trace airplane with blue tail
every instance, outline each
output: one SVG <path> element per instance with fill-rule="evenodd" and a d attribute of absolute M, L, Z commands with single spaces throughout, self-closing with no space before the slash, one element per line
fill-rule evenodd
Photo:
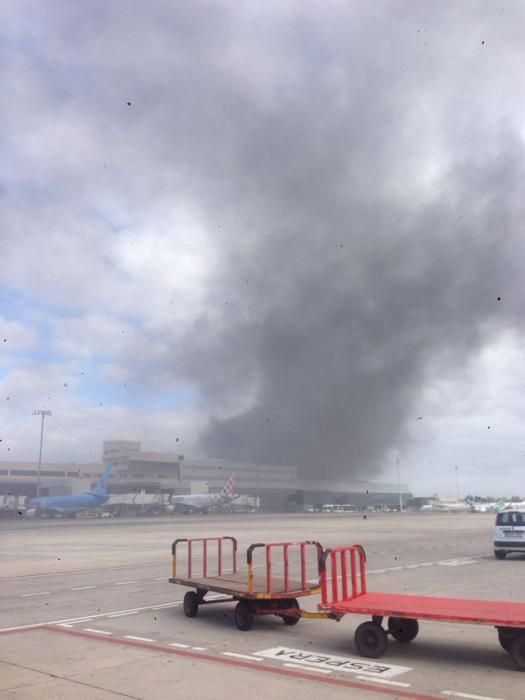
<path fill-rule="evenodd" d="M 25 517 L 35 517 L 38 515 L 48 515 L 54 517 L 58 515 L 66 515 L 70 517 L 75 517 L 77 512 L 94 509 L 99 507 L 109 500 L 109 494 L 107 490 L 107 486 L 112 467 L 111 462 L 105 466 L 104 471 L 99 481 L 93 490 L 76 495 L 62 496 L 49 496 L 31 499 L 26 506 Z"/>

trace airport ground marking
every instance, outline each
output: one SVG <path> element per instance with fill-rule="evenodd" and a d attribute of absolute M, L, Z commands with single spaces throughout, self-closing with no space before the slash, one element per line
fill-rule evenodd
<path fill-rule="evenodd" d="M 179 648 L 189 649 L 190 647 L 191 646 L 186 644 L 180 643 L 170 643 L 169 646 L 171 646 Z"/>
<path fill-rule="evenodd" d="M 401 687 L 407 687 L 405 688 L 411 687 L 411 684 L 398 681 L 393 681 L 381 678 L 377 678 L 368 676 L 356 676 L 357 679 L 362 680 L 368 681 L 368 680 L 379 683 Z"/>
<path fill-rule="evenodd" d="M 156 642 L 156 640 L 139 636 L 129 635 L 124 635 L 124 638 L 127 639 L 142 642 L 152 643 Z"/>
<path fill-rule="evenodd" d="M 236 658 L 248 660 L 256 662 L 264 662 L 264 659 L 261 657 L 257 657 L 250 655 L 232 652 L 222 652 L 221 651 L 222 655 L 234 658 Z"/>
<path fill-rule="evenodd" d="M 0 577 L 0 582 L 29 578 L 33 578 L 59 576 L 79 574 L 82 573 L 93 573 L 134 568 L 140 568 L 152 566 L 165 565 L 165 561 L 156 561 L 147 563 L 122 565 L 107 567 L 99 567 L 88 569 L 79 569 L 66 571 L 44 572 L 33 574 L 23 574 L 12 576 Z"/>
<path fill-rule="evenodd" d="M 90 586 L 86 586 L 76 587 L 72 588 L 71 590 L 75 591 L 92 589 L 97 587 L 94 585 L 88 585 Z"/>
<path fill-rule="evenodd" d="M 107 635 L 111 635 L 114 634 L 110 631 L 103 630 L 91 628 L 84 628 L 84 631 L 89 632 L 96 634 Z"/>
<path fill-rule="evenodd" d="M 410 667 L 389 664 L 365 658 L 345 657 L 316 652 L 312 650 L 304 650 L 282 646 L 278 646 L 260 651 L 254 652 L 254 655 L 274 661 L 284 663 L 291 663 L 302 666 L 320 668 L 330 671 L 336 670 L 345 673 L 354 673 L 371 677 L 380 677 L 388 679 L 407 672 L 414 669 Z"/>
<path fill-rule="evenodd" d="M 457 559 L 442 560 L 437 562 L 438 565 L 443 566 L 448 566 L 453 567 L 477 563 L 475 559 L 471 558 L 455 558 Z"/>
<path fill-rule="evenodd" d="M 181 606 L 184 601 L 175 601 L 169 603 L 154 605 L 156 606 L 144 606 L 136 608 L 124 610 L 118 610 L 95 614 L 90 616 L 80 616 L 56 620 L 4 628 L 0 628 L 0 634 L 42 628 L 47 626 L 58 625 L 65 623 L 78 623 L 90 621 L 96 618 L 107 617 L 113 614 L 128 612 L 139 612 L 145 610 L 155 610 Z"/>
<path fill-rule="evenodd" d="M 118 586 L 122 585 L 126 585 L 135 584 L 139 582 L 138 580 L 130 580 L 126 581 L 114 582 L 113 585 Z"/>
<path fill-rule="evenodd" d="M 249 670 L 260 671 L 262 667 L 251 661 L 218 655 L 214 656 L 208 653 L 199 652 L 189 649 L 185 650 L 154 643 L 146 643 L 133 640 L 107 636 L 100 636 L 74 629 L 67 629 L 57 626 L 44 626 L 44 630 L 49 632 L 87 639 L 95 640 L 99 643 L 104 643 L 127 646 L 139 649 L 162 652 L 202 661 L 207 661 Z M 301 667 L 297 669 L 287 669 L 281 666 L 264 665 L 264 672 L 279 676 L 298 679 L 327 684 L 331 686 L 342 687 L 365 691 L 405 700 L 438 700 L 439 696 L 421 693 L 377 685 L 368 685 L 364 682 L 313 673 L 308 667 Z"/>
<path fill-rule="evenodd" d="M 288 668 L 298 669 L 302 670 L 307 669 L 314 672 L 326 675 L 328 675 L 332 673 L 330 670 L 322 669 L 314 667 L 290 663 L 287 663 L 283 665 Z"/>
<path fill-rule="evenodd" d="M 21 594 L 21 597 L 33 597 L 38 596 L 47 595 L 51 593 L 50 591 L 43 591 L 45 592 L 41 592 L 29 593 Z"/>
<path fill-rule="evenodd" d="M 462 698 L 466 700 L 503 700 L 502 698 L 498 698 L 489 696 L 483 696 L 475 694 L 471 694 L 457 691 L 452 691 L 446 690 L 441 693 L 446 696 L 457 697 Z"/>
<path fill-rule="evenodd" d="M 201 647 L 195 646 L 190 648 L 194 649 L 192 650 L 199 651 L 206 651 L 206 649 L 205 647 Z"/>

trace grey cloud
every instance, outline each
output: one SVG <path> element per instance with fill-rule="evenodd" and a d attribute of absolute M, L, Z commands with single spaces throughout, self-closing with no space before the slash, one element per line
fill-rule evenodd
<path fill-rule="evenodd" d="M 281 3 L 260 9 L 217 3 L 178 4 L 157 2 L 147 7 L 135 3 L 90 4 L 89 9 L 61 12 L 69 4 L 54 3 L 56 13 L 33 6 L 42 23 L 22 72 L 38 82 L 45 108 L 22 127 L 48 135 L 47 153 L 19 146 L 40 186 L 49 190 L 46 207 L 62 221 L 102 202 L 137 223 L 164 221 L 173 207 L 185 205 L 197 213 L 219 258 L 208 282 L 206 312 L 171 331 L 171 347 L 154 351 L 160 377 L 166 373 L 198 385 L 211 420 L 201 442 L 211 456 L 299 464 L 305 474 L 341 475 L 378 472 L 388 451 L 407 440 L 406 424 L 431 374 L 453 372 L 505 327 L 520 327 L 519 292 L 521 287 L 522 145 L 519 130 L 525 109 L 518 91 L 522 43 L 515 28 L 524 15 L 520 5 L 509 5 L 505 14 L 487 3 L 481 12 L 471 5 L 402 3 L 364 5 Z M 7 111 L 11 131 L 16 133 L 18 109 L 33 104 L 25 95 Z M 53 58 L 44 71 L 35 58 L 41 51 Z M 106 294 L 126 282 L 118 277 L 107 282 Z M 60 259 L 52 263 L 65 276 Z"/>

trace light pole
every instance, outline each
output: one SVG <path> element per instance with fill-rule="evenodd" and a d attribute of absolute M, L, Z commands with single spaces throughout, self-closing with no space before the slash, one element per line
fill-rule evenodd
<path fill-rule="evenodd" d="M 402 497 L 401 483 L 400 478 L 399 459 L 396 460 L 397 477 L 398 483 L 398 488 L 399 502 L 400 514 L 403 510 Z"/>
<path fill-rule="evenodd" d="M 32 415 L 41 415 L 41 426 L 40 445 L 38 466 L 37 487 L 37 492 L 36 497 L 39 498 L 41 493 L 41 472 L 42 450 L 43 443 L 44 421 L 46 415 L 51 417 L 52 412 L 48 410 L 34 410 Z"/>
<path fill-rule="evenodd" d="M 457 465 L 453 468 L 455 469 L 456 489 L 456 497 L 458 503 L 459 501 L 459 482 L 458 467 Z"/>

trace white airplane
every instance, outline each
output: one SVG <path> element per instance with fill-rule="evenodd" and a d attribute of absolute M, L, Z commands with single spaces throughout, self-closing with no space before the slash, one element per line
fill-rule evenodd
<path fill-rule="evenodd" d="M 495 513 L 505 508 L 508 504 L 507 499 L 501 499 L 496 502 L 482 503 L 478 503 L 474 505 L 474 509 L 476 512 L 487 513 Z"/>
<path fill-rule="evenodd" d="M 232 473 L 221 491 L 217 493 L 182 495 L 173 496 L 171 501 L 175 509 L 184 512 L 198 512 L 207 513 L 210 508 L 224 505 L 233 501 L 238 497 L 235 493 L 235 473 Z"/>
<path fill-rule="evenodd" d="M 421 511 L 426 512 L 430 511 L 433 512 L 473 512 L 473 504 L 469 501 L 463 502 L 459 501 L 457 502 L 433 502 L 421 507 Z"/>
<path fill-rule="evenodd" d="M 525 501 L 520 501 L 522 502 L 506 502 L 502 505 L 500 507 L 497 512 L 499 512 L 503 510 L 515 510 L 513 509 L 520 510 L 525 509 Z"/>

